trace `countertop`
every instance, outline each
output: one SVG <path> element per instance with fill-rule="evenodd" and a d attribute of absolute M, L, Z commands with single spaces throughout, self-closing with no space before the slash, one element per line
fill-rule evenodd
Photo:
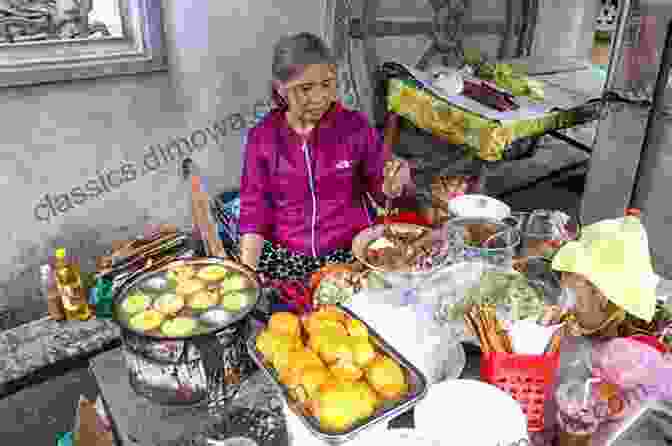
<path fill-rule="evenodd" d="M 112 322 L 107 320 L 71 321 L 58 322 L 50 319 L 43 318 L 0 333 L 0 398 L 31 385 L 36 381 L 42 381 L 56 375 L 60 375 L 66 362 L 80 361 L 92 356 L 101 351 L 118 346 L 120 337 L 119 328 Z"/>

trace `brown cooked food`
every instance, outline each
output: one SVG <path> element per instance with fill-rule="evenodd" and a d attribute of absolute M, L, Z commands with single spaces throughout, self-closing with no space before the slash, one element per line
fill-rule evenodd
<path fill-rule="evenodd" d="M 497 233 L 497 226 L 491 223 L 473 223 L 464 225 L 465 242 L 468 246 L 477 247 L 482 247 L 485 241 L 490 237 Z"/>
<path fill-rule="evenodd" d="M 410 269 L 414 264 L 420 255 L 427 255 L 431 254 L 432 245 L 431 232 L 429 229 L 418 231 L 407 232 L 397 231 L 390 226 L 386 226 L 383 232 L 383 237 L 395 246 L 393 246 L 377 249 L 370 248 L 377 240 L 372 241 L 367 249 L 366 257 L 368 262 L 374 266 L 385 269 L 390 270 Z"/>

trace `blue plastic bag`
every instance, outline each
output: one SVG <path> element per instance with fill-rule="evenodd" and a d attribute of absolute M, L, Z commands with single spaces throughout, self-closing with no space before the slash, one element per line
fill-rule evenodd
<path fill-rule="evenodd" d="M 61 433 L 57 434 L 57 445 L 55 446 L 73 446 L 73 437 L 72 432 L 64 432 L 66 433 Z"/>

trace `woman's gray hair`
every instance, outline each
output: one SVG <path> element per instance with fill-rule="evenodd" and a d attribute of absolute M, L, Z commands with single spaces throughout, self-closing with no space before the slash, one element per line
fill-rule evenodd
<path fill-rule="evenodd" d="M 331 50 L 321 38 L 313 34 L 307 32 L 303 32 L 295 35 L 286 36 L 278 40 L 274 47 L 272 69 L 273 78 L 275 81 L 286 82 L 301 72 L 305 66 L 313 64 L 334 64 L 335 62 Z"/>

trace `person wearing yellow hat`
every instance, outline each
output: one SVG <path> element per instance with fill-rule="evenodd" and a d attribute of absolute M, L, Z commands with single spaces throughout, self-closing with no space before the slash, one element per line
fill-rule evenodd
<path fill-rule="evenodd" d="M 562 282 L 564 287 L 572 289 L 576 294 L 576 310 L 577 321 L 587 332 L 596 331 L 614 318 L 625 318 L 625 312 L 650 323 L 654 315 L 656 303 L 655 290 L 660 278 L 653 271 L 646 232 L 639 218 L 631 215 L 620 218 L 604 220 L 583 228 L 579 240 L 568 242 L 560 248 L 553 259 L 552 268 L 562 273 Z"/>

